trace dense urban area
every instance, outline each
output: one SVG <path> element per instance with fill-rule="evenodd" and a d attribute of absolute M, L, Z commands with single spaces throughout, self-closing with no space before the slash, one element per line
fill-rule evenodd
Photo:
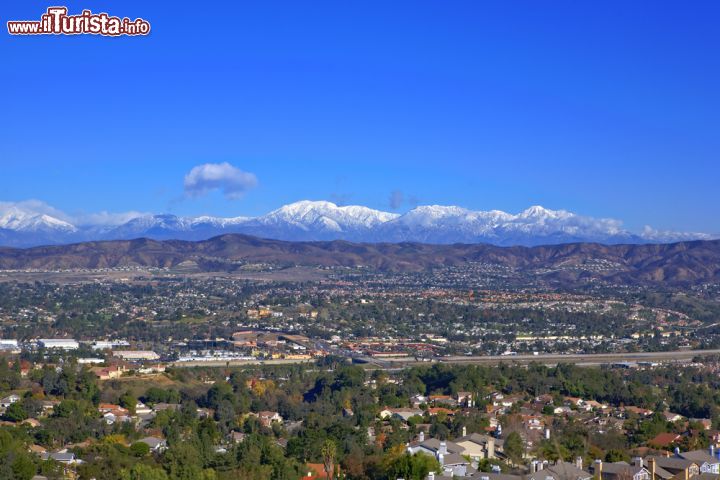
<path fill-rule="evenodd" d="M 469 263 L 414 272 L 392 272 L 359 267 L 284 268 L 268 264 L 252 264 L 232 273 L 186 272 L 181 267 L 54 270 L 7 270 L 0 272 L 0 479 L 192 480 L 197 479 L 365 479 L 590 480 L 708 480 L 720 477 L 720 285 L 707 283 L 677 288 L 595 281 L 567 284 L 541 281 L 544 272 L 520 273 L 495 264 Z M 601 270 L 609 267 L 601 262 L 582 268 Z"/>

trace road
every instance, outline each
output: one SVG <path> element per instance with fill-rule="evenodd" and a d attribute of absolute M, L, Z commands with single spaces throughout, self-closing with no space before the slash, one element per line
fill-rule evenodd
<path fill-rule="evenodd" d="M 313 359 L 269 359 L 267 360 L 223 360 L 201 361 L 193 361 L 173 362 L 171 363 L 173 367 L 181 368 L 198 367 L 234 367 L 256 365 L 280 365 L 302 363 L 313 363 Z"/>
<path fill-rule="evenodd" d="M 661 352 L 615 353 L 591 354 L 548 354 L 534 355 L 530 354 L 520 355 L 478 356 L 462 356 L 440 357 L 433 359 L 435 363 L 458 364 L 487 364 L 494 365 L 503 363 L 514 364 L 525 364 L 533 362 L 548 365 L 555 365 L 559 363 L 570 363 L 588 366 L 612 363 L 635 362 L 673 362 L 690 360 L 696 356 L 711 355 L 720 355 L 720 349 L 712 350 L 684 350 Z M 402 358 L 378 359 L 363 356 L 362 360 L 381 368 L 392 369 L 415 365 L 429 364 L 427 362 L 419 362 L 413 357 Z"/>
<path fill-rule="evenodd" d="M 494 365 L 505 363 L 510 364 L 520 364 L 537 363 L 552 366 L 562 363 L 570 363 L 583 366 L 595 366 L 604 364 L 630 362 L 674 362 L 690 360 L 696 356 L 715 355 L 720 355 L 720 349 L 712 350 L 684 350 L 660 352 L 616 353 L 590 354 L 563 354 L 480 356 L 462 356 L 440 357 L 435 358 L 430 361 L 419 361 L 413 357 L 380 359 L 366 356 L 354 356 L 353 360 L 362 364 L 370 369 L 399 370 L 410 366 L 425 365 L 432 363 Z M 277 365 L 299 363 L 311 363 L 312 360 L 276 359 L 272 360 L 246 360 L 195 362 L 174 362 L 173 367 L 233 367 L 264 364 L 269 365 Z"/>

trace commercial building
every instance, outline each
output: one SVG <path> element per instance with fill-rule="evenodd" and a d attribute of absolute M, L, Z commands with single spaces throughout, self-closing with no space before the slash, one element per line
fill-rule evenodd
<path fill-rule="evenodd" d="M 38 339 L 37 342 L 38 346 L 47 349 L 75 350 L 79 348 L 79 344 L 76 340 L 72 339 Z"/>

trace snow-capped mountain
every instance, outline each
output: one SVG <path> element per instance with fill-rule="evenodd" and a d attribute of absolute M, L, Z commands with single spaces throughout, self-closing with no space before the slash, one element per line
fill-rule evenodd
<path fill-rule="evenodd" d="M 238 231 L 263 237 L 290 240 L 332 240 L 337 239 L 358 240 L 366 240 L 370 238 L 374 229 L 387 222 L 399 217 L 399 215 L 380 211 L 361 206 L 338 206 L 333 203 L 325 201 L 299 201 L 282 207 L 267 214 L 247 221 L 242 225 L 237 226 Z"/>
<path fill-rule="evenodd" d="M 620 221 L 583 216 L 564 210 L 550 210 L 536 205 L 516 214 L 499 211 L 475 211 L 455 206 L 419 206 L 401 215 L 359 206 L 338 206 L 331 202 L 306 200 L 287 205 L 258 217 L 236 217 L 228 218 L 207 216 L 185 217 L 168 214 L 156 215 L 139 215 L 119 225 L 76 225 L 48 214 L 12 204 L 0 202 L 0 245 L 22 246 L 95 240 L 128 239 L 142 237 L 161 239 L 199 240 L 226 233 L 239 233 L 283 240 L 330 240 L 341 239 L 360 242 L 490 243 L 498 245 L 531 245 L 589 241 L 604 243 L 666 243 L 675 241 L 716 238 L 706 234 L 655 231 L 649 227 L 637 234 L 624 230 Z"/>
<path fill-rule="evenodd" d="M 75 226 L 67 222 L 43 213 L 37 212 L 17 206 L 10 206 L 0 210 L 0 229 L 6 229 L 19 232 L 39 232 L 43 231 L 72 233 L 78 230 Z"/>
<path fill-rule="evenodd" d="M 338 206 L 333 203 L 325 201 L 309 201 L 305 200 L 286 205 L 257 219 L 258 223 L 264 225 L 294 225 L 302 229 L 307 230 L 318 225 L 326 227 L 336 231 L 343 231 L 349 229 L 369 229 L 399 217 L 401 215 L 375 210 L 361 206 Z"/>

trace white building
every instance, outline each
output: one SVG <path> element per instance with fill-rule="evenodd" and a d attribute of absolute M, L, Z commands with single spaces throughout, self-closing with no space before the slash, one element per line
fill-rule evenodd
<path fill-rule="evenodd" d="M 12 353 L 16 353 L 20 352 L 17 340 L 5 339 L 0 339 L 0 351 L 10 352 Z"/>
<path fill-rule="evenodd" d="M 12 394 L 4 398 L 0 399 L 0 407 L 5 408 L 6 408 L 15 403 L 21 400 L 19 396 L 15 394 Z"/>
<path fill-rule="evenodd" d="M 113 356 L 121 358 L 127 360 L 157 360 L 160 358 L 158 354 L 152 351 L 132 350 L 124 350 L 120 351 L 113 351 Z"/>
<path fill-rule="evenodd" d="M 101 350 L 112 349 L 118 347 L 125 347 L 129 346 L 129 342 L 125 340 L 110 340 L 106 341 L 97 341 L 93 342 L 92 347 L 95 350 Z"/>
<path fill-rule="evenodd" d="M 72 339 L 41 339 L 37 340 L 38 347 L 39 346 L 46 349 L 56 349 L 71 350 L 75 350 L 79 348 L 79 344 L 76 340 Z"/>
<path fill-rule="evenodd" d="M 78 358 L 77 360 L 78 364 L 99 364 L 104 363 L 105 360 L 101 358 Z"/>

